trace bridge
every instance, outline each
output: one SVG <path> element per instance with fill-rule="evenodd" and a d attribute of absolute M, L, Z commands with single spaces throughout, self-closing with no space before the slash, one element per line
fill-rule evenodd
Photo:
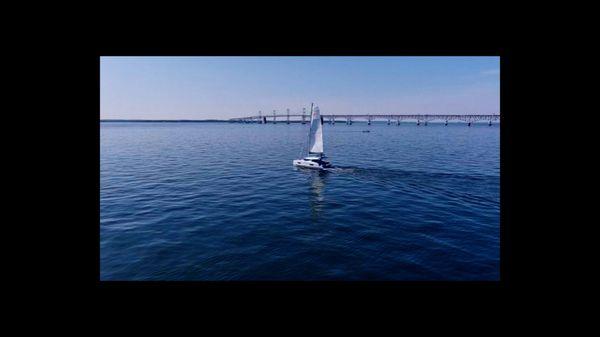
<path fill-rule="evenodd" d="M 437 120 L 444 121 L 446 126 L 449 121 L 460 121 L 465 123 L 469 126 L 476 122 L 484 121 L 491 125 L 495 121 L 500 122 L 500 114 L 321 114 L 322 122 L 335 125 L 336 121 L 351 125 L 355 121 L 366 121 L 368 125 L 377 120 L 387 121 L 388 125 L 394 124 L 399 126 L 402 121 L 414 121 L 417 125 L 426 124 L 430 121 Z M 230 119 L 229 122 L 252 123 L 257 123 L 262 124 L 282 122 L 287 124 L 294 123 L 300 123 L 305 124 L 310 122 L 310 115 L 306 113 L 306 108 L 303 108 L 302 113 L 290 113 L 289 109 L 283 114 L 277 114 L 275 109 L 272 114 L 262 114 L 261 110 L 257 115 Z"/>

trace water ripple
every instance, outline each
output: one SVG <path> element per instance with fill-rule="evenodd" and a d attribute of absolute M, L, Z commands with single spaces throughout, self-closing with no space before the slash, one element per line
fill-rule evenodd
<path fill-rule="evenodd" d="M 336 167 L 328 173 L 294 169 L 291 164 L 305 140 L 307 127 L 300 125 L 261 125 L 178 123 L 103 123 L 101 127 L 100 203 L 101 279 L 106 280 L 493 280 L 499 278 L 499 135 L 497 127 L 436 127 L 418 128 L 412 125 L 388 126 L 372 125 L 370 133 L 358 132 L 366 126 L 325 126 L 325 149 Z"/>

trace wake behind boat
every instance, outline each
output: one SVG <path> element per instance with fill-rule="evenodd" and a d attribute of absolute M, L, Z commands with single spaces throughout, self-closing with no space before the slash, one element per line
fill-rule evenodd
<path fill-rule="evenodd" d="M 302 159 L 297 159 L 292 162 L 294 166 L 306 168 L 322 170 L 333 167 L 330 163 L 324 160 L 325 157 L 323 149 L 323 121 L 318 107 L 313 108 L 313 104 L 311 104 L 311 124 L 308 137 L 309 137 L 308 143 L 308 155 Z"/>

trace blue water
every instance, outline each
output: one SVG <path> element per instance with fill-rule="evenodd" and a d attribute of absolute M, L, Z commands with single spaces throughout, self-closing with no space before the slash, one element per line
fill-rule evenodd
<path fill-rule="evenodd" d="M 101 123 L 100 198 L 100 280 L 498 280 L 500 259 L 499 218 L 499 125 L 478 124 L 470 128 L 463 124 L 417 126 L 408 122 L 399 126 L 382 124 L 324 125 L 325 151 L 336 170 L 326 173 L 294 169 L 292 164 L 306 141 L 308 125 L 294 124 L 162 123 Z"/>

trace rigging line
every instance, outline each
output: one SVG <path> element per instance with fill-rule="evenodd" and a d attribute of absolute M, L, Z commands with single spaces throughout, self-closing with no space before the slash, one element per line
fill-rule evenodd
<path fill-rule="evenodd" d="M 310 142 L 312 126 L 313 108 L 314 103 L 311 103 L 310 117 L 310 121 L 309 125 L 310 127 L 307 140 L 307 153 L 311 152 L 310 151 Z"/>

